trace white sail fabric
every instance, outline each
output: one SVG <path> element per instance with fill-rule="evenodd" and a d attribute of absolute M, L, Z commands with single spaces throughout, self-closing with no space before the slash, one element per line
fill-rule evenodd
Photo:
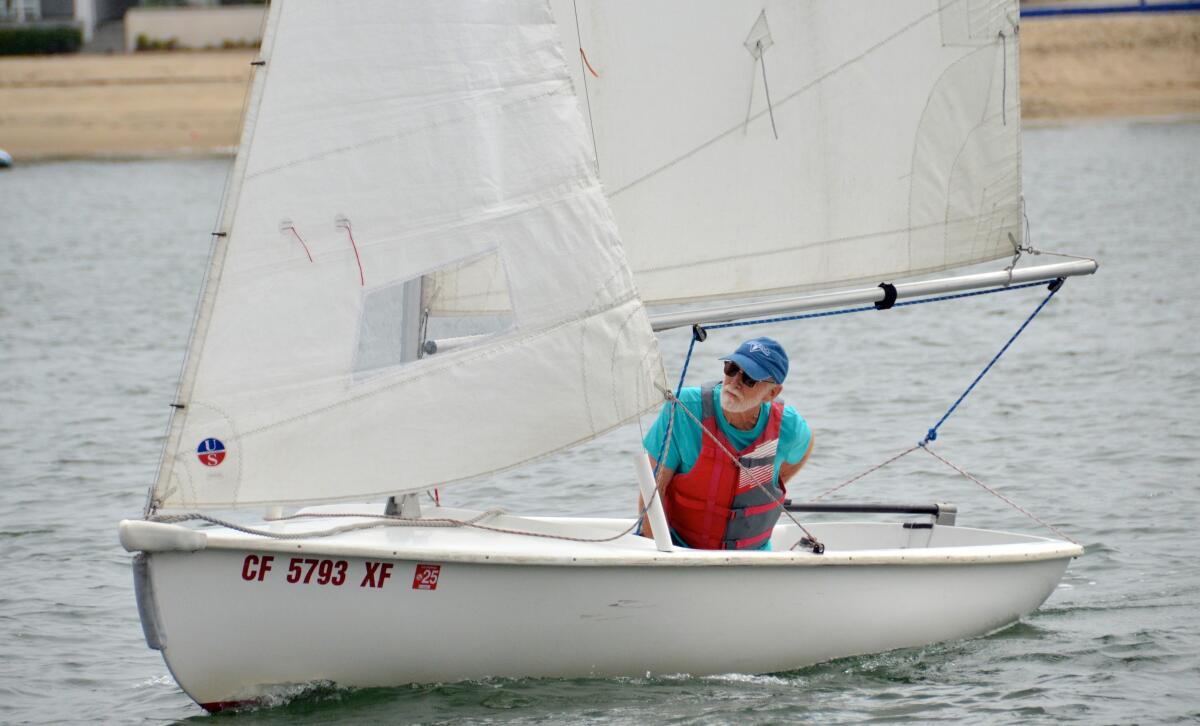
<path fill-rule="evenodd" d="M 593 134 L 596 159 L 642 299 L 650 303 L 747 296 L 892 279 L 1009 256 L 1021 239 L 1017 0 L 553 0 L 568 45 L 583 49 L 570 65 Z"/>
<path fill-rule="evenodd" d="M 596 436 L 661 402 L 662 363 L 591 161 L 591 149 L 549 7 L 535 0 L 440 0 L 434 4 L 371 0 L 349 4 L 310 0 L 287 0 L 272 4 L 260 71 L 213 260 L 152 504 L 154 508 L 221 507 L 339 500 L 420 490 L 502 469 Z M 421 358 L 396 340 L 405 320 L 427 325 L 439 315 L 492 316 L 470 345 Z"/>

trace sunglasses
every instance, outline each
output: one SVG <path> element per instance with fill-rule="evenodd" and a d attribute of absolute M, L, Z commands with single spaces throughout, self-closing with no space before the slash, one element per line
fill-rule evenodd
<path fill-rule="evenodd" d="M 728 377 L 737 377 L 740 373 L 741 381 L 746 387 L 753 387 L 761 381 L 752 378 L 735 363 L 731 361 L 724 361 L 724 374 Z"/>

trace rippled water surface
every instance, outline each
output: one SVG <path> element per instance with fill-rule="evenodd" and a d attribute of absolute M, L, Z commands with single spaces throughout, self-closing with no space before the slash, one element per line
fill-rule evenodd
<path fill-rule="evenodd" d="M 1070 281 L 941 431 L 938 451 L 1088 546 L 1045 606 L 1019 624 L 989 637 L 839 661 L 775 676 L 668 677 L 604 680 L 504 680 L 358 691 L 313 687 L 251 712 L 216 717 L 242 723 L 511 722 L 742 723 L 894 721 L 1130 723 L 1200 721 L 1200 540 L 1195 531 L 1200 498 L 1197 273 L 1200 268 L 1200 125 L 1113 125 L 1030 130 L 1025 137 L 1025 182 L 1035 246 L 1101 259 L 1099 275 Z M 116 521 L 139 514 L 156 461 L 228 162 L 55 163 L 0 172 L 0 722 L 152 722 L 209 718 L 182 693 L 141 638 L 127 555 L 116 542 Z M 1027 291 L 757 329 L 783 340 L 794 358 L 785 396 L 810 419 L 818 443 L 811 463 L 793 485 L 793 497 L 811 496 L 918 441 L 1044 294 Z M 626 455 L 637 447 L 638 429 L 634 428 L 485 484 L 443 492 L 449 503 L 545 514 L 629 514 L 635 497 Z M 946 500 L 960 504 L 960 524 L 1038 532 L 1039 526 L 920 452 L 844 490 L 845 499 Z M 736 333 L 714 332 L 693 360 L 690 383 L 716 376 L 715 358 L 737 343 Z M 823 614 L 789 610 L 788 603 L 754 603 L 763 627 L 782 628 Z M 679 372 L 687 334 L 663 337 L 669 371 Z"/>

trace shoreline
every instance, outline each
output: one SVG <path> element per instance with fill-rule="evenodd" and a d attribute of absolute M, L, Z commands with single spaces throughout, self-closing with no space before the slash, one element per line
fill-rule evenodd
<path fill-rule="evenodd" d="M 224 146 L 205 149 L 181 148 L 156 151 L 99 151 L 83 155 L 66 155 L 58 156 L 51 154 L 34 157 L 23 156 L 20 160 L 24 166 L 40 164 L 87 161 L 102 163 L 115 163 L 137 161 L 172 161 L 179 160 L 232 159 L 236 156 L 237 146 Z M 1122 116 L 1093 116 L 1022 119 L 1023 128 L 1033 130 L 1081 126 L 1088 127 L 1109 126 L 1116 127 L 1159 126 L 1200 124 L 1200 114 L 1174 114 L 1170 115 Z"/>
<path fill-rule="evenodd" d="M 255 50 L 230 50 L 0 58 L 0 146 L 19 163 L 38 161 L 223 158 L 235 153 Z M 1103 123 L 1130 124 L 1192 123 L 1200 120 L 1200 13 L 1176 13 L 1147 16 L 1093 16 L 1026 20 L 1021 27 L 1021 88 L 1022 122 L 1030 128 Z"/>

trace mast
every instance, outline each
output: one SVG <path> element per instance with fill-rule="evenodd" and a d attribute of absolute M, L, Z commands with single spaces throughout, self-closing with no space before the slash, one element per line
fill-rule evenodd
<path fill-rule="evenodd" d="M 424 302 L 425 276 L 423 275 L 403 284 L 401 296 L 402 302 L 402 315 L 400 335 L 400 359 L 402 363 L 410 363 L 422 357 L 422 347 L 424 343 L 424 324 L 427 317 Z M 409 492 L 400 496 L 389 496 L 385 505 L 385 514 L 410 518 L 418 518 L 421 512 L 420 501 L 418 493 Z"/>

